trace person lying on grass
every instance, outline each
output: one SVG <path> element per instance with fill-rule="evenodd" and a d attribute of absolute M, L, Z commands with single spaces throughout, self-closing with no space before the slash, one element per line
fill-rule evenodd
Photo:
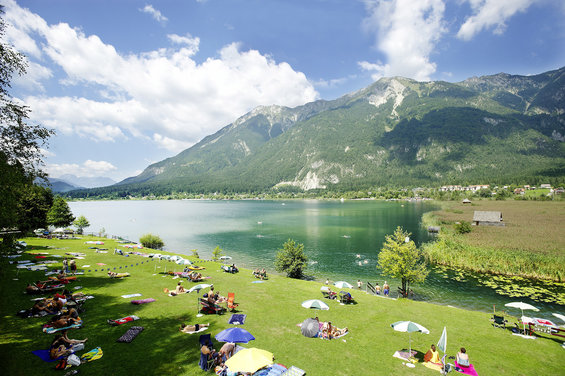
<path fill-rule="evenodd" d="M 60 335 L 55 338 L 50 346 L 49 352 L 51 359 L 56 359 L 61 356 L 70 355 L 73 351 L 73 347 L 78 344 L 85 343 L 88 339 L 81 340 L 69 339 L 67 335 L 67 330 L 64 330 Z"/>
<path fill-rule="evenodd" d="M 44 298 L 43 300 L 37 301 L 32 308 L 32 313 L 33 315 L 37 315 L 41 312 L 45 312 L 48 314 L 55 314 L 58 312 L 48 305 L 48 303 Z"/>
<path fill-rule="evenodd" d="M 54 328 L 62 328 L 70 326 L 75 324 L 79 324 L 83 321 L 79 317 L 77 309 L 71 308 L 66 315 L 60 315 L 53 318 L 48 325 Z"/>
<path fill-rule="evenodd" d="M 197 282 L 202 280 L 202 274 L 195 271 L 194 271 L 188 275 L 188 279 L 189 277 L 193 282 Z"/>
<path fill-rule="evenodd" d="M 179 281 L 175 289 L 175 291 L 171 291 L 167 288 L 164 289 L 164 292 L 171 295 L 171 296 L 175 296 L 182 293 L 186 293 L 187 292 L 181 284 L 181 282 Z"/>
<path fill-rule="evenodd" d="M 181 324 L 180 328 L 179 330 L 184 333 L 198 332 L 200 329 L 209 327 L 209 323 L 205 324 L 197 324 L 193 325 L 187 324 Z"/>

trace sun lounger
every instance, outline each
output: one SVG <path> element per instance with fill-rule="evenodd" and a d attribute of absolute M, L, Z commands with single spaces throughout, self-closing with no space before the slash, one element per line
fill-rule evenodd
<path fill-rule="evenodd" d="M 225 312 L 225 308 L 216 304 L 211 303 L 207 300 L 202 298 L 199 299 L 201 306 L 202 304 L 201 311 L 203 313 L 213 313 L 221 315 Z"/>

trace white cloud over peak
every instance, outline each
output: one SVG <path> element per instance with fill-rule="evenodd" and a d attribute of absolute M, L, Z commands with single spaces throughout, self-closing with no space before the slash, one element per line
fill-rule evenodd
<path fill-rule="evenodd" d="M 369 15 L 364 21 L 364 26 L 368 31 L 376 33 L 376 46 L 386 57 L 386 63 L 379 62 L 373 63 L 365 61 L 358 63 L 361 69 L 373 72 L 372 76 L 374 80 L 384 76 L 402 76 L 424 81 L 429 80 L 431 76 L 436 70 L 436 64 L 430 60 L 430 56 L 439 40 L 446 31 L 443 20 L 445 6 L 442 0 L 365 0 L 365 5 Z"/>
<path fill-rule="evenodd" d="M 494 28 L 494 34 L 502 34 L 506 27 L 506 21 L 511 17 L 517 13 L 526 11 L 528 7 L 538 0 L 466 0 L 470 5 L 473 11 L 473 15 L 467 18 L 457 33 L 457 37 L 463 40 L 469 40 L 483 30 L 487 29 Z"/>
<path fill-rule="evenodd" d="M 31 116 L 33 120 L 67 135 L 75 134 L 104 142 L 135 138 L 154 141 L 156 146 L 177 152 L 191 145 L 259 105 L 273 105 L 297 106 L 318 98 L 318 93 L 303 73 L 295 71 L 286 62 L 277 62 L 255 50 L 242 51 L 239 44 L 232 43 L 222 47 L 217 56 L 207 58 L 199 63 L 191 58 L 198 52 L 200 39 L 189 34 L 182 36 L 172 34 L 168 35 L 171 46 L 143 53 L 123 53 L 94 35 L 87 35 L 81 30 L 64 23 L 49 25 L 38 16 L 20 7 L 13 0 L 6 0 L 6 14 L 14 27 L 9 40 L 18 50 L 24 45 L 30 50 L 36 49 L 30 60 L 38 73 L 33 78 L 25 77 L 38 87 L 46 79 L 57 80 L 72 95 L 58 96 L 38 95 L 36 90 L 22 99 L 33 109 Z"/>
<path fill-rule="evenodd" d="M 157 10 L 151 5 L 145 5 L 145 7 L 140 9 L 141 12 L 149 14 L 157 21 L 161 23 L 166 23 L 168 20 L 168 18 L 164 16 L 161 12 Z"/>
<path fill-rule="evenodd" d="M 94 177 L 105 176 L 109 173 L 118 169 L 114 165 L 106 161 L 99 161 L 87 160 L 81 164 L 72 163 L 56 164 L 47 164 L 45 167 L 46 172 L 53 177 L 58 177 L 65 174 L 70 174 L 82 177 Z"/>

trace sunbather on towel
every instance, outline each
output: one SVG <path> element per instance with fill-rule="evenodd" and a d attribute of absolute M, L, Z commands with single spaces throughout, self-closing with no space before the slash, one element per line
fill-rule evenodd
<path fill-rule="evenodd" d="M 77 310 L 73 308 L 71 308 L 66 315 L 64 315 L 56 316 L 51 322 L 51 326 L 54 328 L 61 328 L 70 326 L 74 324 L 78 324 L 82 322 L 82 321 L 79 316 Z"/>
<path fill-rule="evenodd" d="M 43 311 L 49 314 L 55 314 L 57 311 L 50 307 L 47 302 L 46 300 L 41 300 L 36 302 L 32 308 L 32 315 L 36 315 Z"/>
<path fill-rule="evenodd" d="M 185 324 L 181 324 L 179 331 L 186 333 L 194 332 L 198 332 L 200 329 L 209 327 L 209 323 L 205 324 L 197 324 L 193 325 Z"/>
<path fill-rule="evenodd" d="M 186 292 L 183 286 L 182 286 L 180 281 L 179 281 L 175 290 L 176 294 L 184 293 Z"/>
<path fill-rule="evenodd" d="M 460 350 L 461 351 L 457 353 L 457 362 L 459 366 L 464 367 L 469 367 L 470 363 L 468 353 L 467 355 L 466 350 L 463 346 Z"/>

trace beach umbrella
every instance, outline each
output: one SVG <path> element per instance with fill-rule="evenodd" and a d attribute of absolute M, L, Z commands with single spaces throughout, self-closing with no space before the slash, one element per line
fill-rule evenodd
<path fill-rule="evenodd" d="M 337 281 L 339 282 L 335 282 L 334 285 L 335 286 L 339 288 L 352 288 L 353 286 L 347 282 L 345 281 Z"/>
<path fill-rule="evenodd" d="M 229 260 L 233 258 L 229 256 L 228 256 L 222 256 L 218 259 L 223 260 Z"/>
<path fill-rule="evenodd" d="M 446 353 L 447 343 L 447 334 L 446 327 L 444 327 L 442 334 L 437 344 L 438 349 L 439 349 L 444 353 Z"/>
<path fill-rule="evenodd" d="M 301 332 L 305 337 L 309 337 L 310 338 L 315 337 L 318 332 L 319 332 L 319 321 L 312 318 L 307 318 L 309 319 L 304 320 L 301 325 Z"/>
<path fill-rule="evenodd" d="M 192 263 L 191 261 L 184 259 L 180 258 L 182 259 L 177 260 L 176 263 L 176 264 L 181 265 L 191 265 Z"/>
<path fill-rule="evenodd" d="M 209 284 L 197 284 L 188 290 L 189 293 L 195 291 L 199 292 L 201 290 L 205 288 L 211 287 L 211 285 Z"/>
<path fill-rule="evenodd" d="M 311 299 L 313 300 L 308 300 L 303 302 L 302 305 L 305 308 L 311 308 L 325 310 L 329 310 L 329 306 L 327 304 L 320 300 L 316 299 Z"/>
<path fill-rule="evenodd" d="M 239 351 L 226 361 L 225 364 L 232 372 L 254 373 L 258 370 L 266 366 L 273 364 L 274 357 L 272 353 L 265 350 L 254 348 L 247 349 L 243 349 Z"/>
<path fill-rule="evenodd" d="M 505 304 L 505 306 L 515 308 L 519 308 L 521 311 L 522 316 L 524 316 L 523 311 L 523 310 L 527 310 L 540 311 L 537 308 L 527 303 L 521 302 L 513 302 Z M 521 317 L 521 321 L 523 322 L 524 332 L 525 334 L 525 324 Z"/>
<path fill-rule="evenodd" d="M 243 343 L 247 343 L 250 341 L 256 339 L 253 335 L 246 330 L 238 327 L 231 327 L 218 333 L 215 337 L 216 340 L 220 342 Z"/>
<path fill-rule="evenodd" d="M 425 334 L 429 334 L 429 330 L 417 323 L 409 321 L 399 321 L 392 324 L 391 323 L 391 327 L 396 331 L 405 332 L 409 332 L 409 351 L 410 357 L 412 356 L 411 349 L 411 332 L 421 332 Z"/>
<path fill-rule="evenodd" d="M 177 261 L 181 259 L 181 257 L 176 255 L 169 258 L 171 259 L 168 260 L 176 262 Z"/>

